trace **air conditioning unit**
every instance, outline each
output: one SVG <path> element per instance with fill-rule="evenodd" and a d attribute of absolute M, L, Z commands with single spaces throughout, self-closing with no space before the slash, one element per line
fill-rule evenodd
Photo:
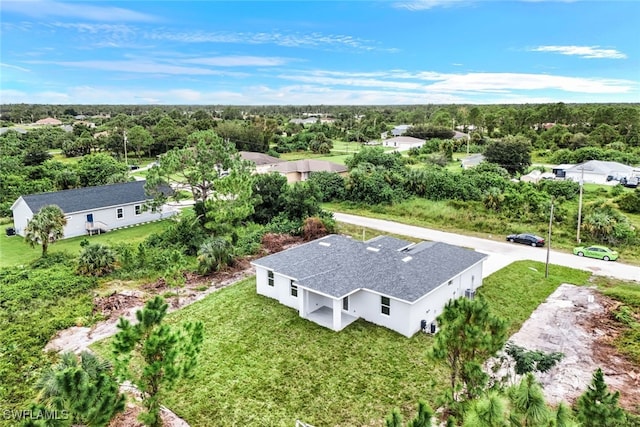
<path fill-rule="evenodd" d="M 475 296 L 476 291 L 472 289 L 466 289 L 465 292 L 465 297 L 469 299 L 473 299 Z"/>
<path fill-rule="evenodd" d="M 424 333 L 435 334 L 437 331 L 437 324 L 435 321 L 429 324 L 428 323 L 425 319 L 421 320 L 421 329 Z"/>

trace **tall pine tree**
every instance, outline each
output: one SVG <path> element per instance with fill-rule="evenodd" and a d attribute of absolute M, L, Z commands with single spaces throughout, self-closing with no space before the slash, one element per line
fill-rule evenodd
<path fill-rule="evenodd" d="M 160 403 L 163 391 L 173 385 L 178 378 L 189 377 L 197 363 L 197 357 L 200 352 L 203 340 L 203 326 L 201 322 L 186 323 L 181 330 L 175 330 L 162 323 L 168 307 L 163 298 L 157 296 L 145 304 L 144 308 L 136 312 L 137 324 L 133 325 L 124 318 L 120 318 L 118 325 L 119 332 L 115 336 L 113 351 L 117 359 L 117 367 L 123 377 L 131 380 L 141 392 L 146 412 L 140 415 L 140 420 L 149 426 L 161 426 Z M 129 368 L 132 352 L 141 359 L 142 365 L 134 369 Z"/>

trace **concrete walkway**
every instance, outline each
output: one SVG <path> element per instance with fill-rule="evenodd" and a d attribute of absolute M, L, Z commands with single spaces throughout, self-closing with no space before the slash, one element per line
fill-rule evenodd
<path fill-rule="evenodd" d="M 517 260 L 529 260 L 546 262 L 547 249 L 490 240 L 404 224 L 392 221 L 371 218 L 348 214 L 335 212 L 334 217 L 337 221 L 382 231 L 426 240 L 437 241 L 470 248 L 489 255 L 489 257 L 485 262 L 483 270 L 486 276 Z M 608 262 L 595 259 L 579 257 L 568 253 L 550 250 L 550 263 L 588 271 L 594 274 L 612 277 L 623 280 L 640 282 L 640 267 L 630 265 L 619 262 Z"/>

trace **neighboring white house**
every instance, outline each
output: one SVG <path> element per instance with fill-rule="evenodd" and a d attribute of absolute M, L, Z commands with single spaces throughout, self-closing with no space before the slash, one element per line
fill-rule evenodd
<path fill-rule="evenodd" d="M 383 141 L 383 145 L 386 147 L 395 147 L 397 151 L 404 151 L 408 150 L 412 148 L 417 148 L 421 147 L 425 144 L 425 140 L 417 138 L 404 136 L 397 136 Z"/>
<path fill-rule="evenodd" d="M 408 337 L 425 328 L 431 328 L 449 300 L 465 296 L 472 297 L 478 287 L 482 285 L 482 264 L 487 255 L 467 249 L 439 242 L 423 242 L 415 244 L 388 236 L 383 236 L 363 242 L 339 235 L 330 235 L 325 237 L 254 261 L 257 293 L 277 300 L 281 303 L 298 311 L 300 316 L 335 331 L 341 330 L 359 318 L 390 329 Z"/>
<path fill-rule="evenodd" d="M 586 162 L 572 166 L 572 167 L 565 169 L 565 178 L 578 182 L 582 181 L 588 183 L 605 184 L 609 182 L 615 184 L 622 178 L 631 177 L 634 168 L 617 162 L 607 161 L 591 160 Z"/>
<path fill-rule="evenodd" d="M 65 214 L 68 223 L 64 228 L 64 238 L 109 231 L 114 229 L 143 223 L 168 217 L 176 213 L 172 208 L 164 207 L 156 211 L 145 209 L 145 204 L 149 199 L 144 190 L 145 181 L 135 181 L 122 183 L 21 196 L 14 203 L 11 208 L 13 213 L 14 227 L 17 234 L 23 236 L 25 228 L 35 213 L 39 212 L 42 207 L 49 205 L 58 205 Z"/>

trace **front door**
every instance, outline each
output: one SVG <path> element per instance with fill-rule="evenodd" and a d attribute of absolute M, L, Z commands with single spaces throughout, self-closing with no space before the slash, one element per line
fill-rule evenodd
<path fill-rule="evenodd" d="M 93 221 L 93 214 L 87 214 L 86 217 L 86 221 L 90 223 L 93 223 L 94 219 Z"/>

